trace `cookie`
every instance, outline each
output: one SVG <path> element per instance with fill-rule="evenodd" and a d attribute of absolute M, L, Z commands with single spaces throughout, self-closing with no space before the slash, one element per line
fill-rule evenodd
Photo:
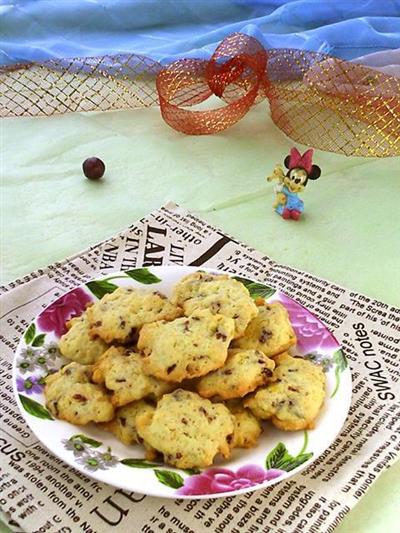
<path fill-rule="evenodd" d="M 114 409 L 106 390 L 102 386 L 91 383 L 92 366 L 88 365 L 81 365 L 75 362 L 72 362 L 53 374 L 46 378 L 44 393 L 48 410 L 57 418 L 79 425 L 84 425 L 90 422 L 106 422 L 111 420 L 114 416 Z"/>
<path fill-rule="evenodd" d="M 54 373 L 49 374 L 45 379 L 46 388 L 47 387 L 63 382 L 76 383 L 91 383 L 93 369 L 93 365 L 83 365 L 76 362 L 72 362 L 67 364 Z"/>
<path fill-rule="evenodd" d="M 202 284 L 212 282 L 218 279 L 225 280 L 230 277 L 227 275 L 217 275 L 201 271 L 197 271 L 184 277 L 175 285 L 171 299 L 172 303 L 182 306 L 184 302 L 198 295 L 199 290 Z"/>
<path fill-rule="evenodd" d="M 244 406 L 250 408 L 254 415 L 262 419 L 270 419 L 275 426 L 282 430 L 293 431 L 314 428 L 314 422 L 323 404 L 325 396 L 325 386 L 326 380 L 325 375 L 320 367 L 305 359 L 291 357 L 287 352 L 276 357 L 276 367 L 273 374 L 273 382 L 262 388 L 244 401 Z"/>
<path fill-rule="evenodd" d="M 173 385 L 159 380 L 144 373 L 143 368 L 142 359 L 140 355 L 123 347 L 110 347 L 95 364 L 93 367 L 93 382 L 101 384 L 105 383 L 106 388 L 113 392 L 111 399 L 114 406 L 122 406 L 134 401 L 147 397 L 151 397 L 157 399 L 167 392 L 173 390 Z"/>
<path fill-rule="evenodd" d="M 248 409 L 243 407 L 242 402 L 232 401 L 225 403 L 234 417 L 234 429 L 233 440 L 231 444 L 232 448 L 250 448 L 255 446 L 263 430 L 260 420 L 254 416 L 252 412 Z"/>
<path fill-rule="evenodd" d="M 243 337 L 234 341 L 232 346 L 236 348 L 261 350 L 269 357 L 274 356 L 287 350 L 292 346 L 296 344 L 297 340 L 294 331 L 290 322 L 288 313 L 285 307 L 279 302 L 267 303 L 259 307 L 258 316 L 253 319 L 248 326 Z"/>
<path fill-rule="evenodd" d="M 214 404 L 195 393 L 179 389 L 173 392 L 164 396 L 158 403 L 154 412 L 138 415 L 136 419 L 137 433 L 151 446 L 163 454 L 165 462 L 179 468 L 203 468 L 211 465 L 215 456 L 220 453 L 225 457 L 229 457 L 231 449 L 230 443 L 233 437 L 234 425 L 234 417 L 223 404 Z"/>
<path fill-rule="evenodd" d="M 182 307 L 186 316 L 189 316 L 196 311 L 204 309 L 208 309 L 215 314 L 220 314 L 232 318 L 235 323 L 235 329 L 234 338 L 238 338 L 242 336 L 251 320 L 258 315 L 258 309 L 250 295 L 248 289 L 240 282 L 226 275 L 218 275 L 201 272 L 196 272 L 185 277 L 175 286 L 172 297 L 172 302 Z"/>
<path fill-rule="evenodd" d="M 132 341 L 138 330 L 145 324 L 160 320 L 172 320 L 182 315 L 182 311 L 178 306 L 174 305 L 161 293 L 140 290 L 130 287 L 120 287 L 111 294 L 107 294 L 99 301 L 87 309 L 87 313 L 90 326 L 90 336 L 99 337 L 108 343 L 127 343 Z"/>
<path fill-rule="evenodd" d="M 145 372 L 163 380 L 179 382 L 203 375 L 222 366 L 227 358 L 229 344 L 233 338 L 234 328 L 233 319 L 204 310 L 196 312 L 189 317 L 180 318 L 170 322 L 162 321 L 144 325 L 140 332 L 138 343 L 138 348 L 143 354 L 143 366 Z"/>
<path fill-rule="evenodd" d="M 67 323 L 68 331 L 59 339 L 59 349 L 62 355 L 68 359 L 83 364 L 92 364 L 108 349 L 108 345 L 100 338 L 93 339 L 89 334 L 89 324 L 86 311 L 79 317 L 73 318 Z"/>
<path fill-rule="evenodd" d="M 197 390 L 200 395 L 206 398 L 210 398 L 215 396 L 224 400 L 241 397 L 253 391 L 258 387 L 265 384 L 271 377 L 275 364 L 273 360 L 268 358 L 264 353 L 257 350 L 231 350 L 228 351 L 228 357 L 223 367 L 216 370 L 201 378 L 198 383 Z"/>
<path fill-rule="evenodd" d="M 127 445 L 131 445 L 137 443 L 143 443 L 143 439 L 138 435 L 136 425 L 136 417 L 141 414 L 151 413 L 155 410 L 154 406 L 143 400 L 133 402 L 117 409 L 115 418 L 111 421 L 101 425 L 102 429 L 110 431 L 122 442 Z"/>

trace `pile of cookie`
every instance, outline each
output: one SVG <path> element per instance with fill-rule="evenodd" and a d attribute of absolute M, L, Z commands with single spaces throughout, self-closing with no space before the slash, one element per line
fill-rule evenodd
<path fill-rule="evenodd" d="M 174 288 L 171 299 L 160 293 L 122 286 L 92 305 L 80 316 L 69 321 L 67 333 L 60 338 L 59 347 L 63 357 L 73 361 L 46 378 L 45 393 L 47 409 L 56 417 L 81 426 L 93 422 L 112 433 L 125 444 L 143 444 L 148 459 L 162 458 L 164 462 L 180 468 L 201 468 L 211 465 L 217 453 L 229 458 L 232 448 L 249 448 L 255 446 L 262 431 L 261 420 L 269 420 L 280 429 L 290 431 L 312 428 L 325 398 L 325 377 L 320 367 L 307 360 L 289 355 L 288 349 L 296 344 L 296 338 L 285 307 L 278 302 L 254 301 L 243 283 L 226 275 L 196 272 L 181 279 Z"/>

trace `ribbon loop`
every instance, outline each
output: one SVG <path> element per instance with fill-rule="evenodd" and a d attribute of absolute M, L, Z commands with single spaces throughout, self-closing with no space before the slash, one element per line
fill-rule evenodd
<path fill-rule="evenodd" d="M 260 43 L 256 39 L 240 34 L 234 34 L 223 40 L 217 48 L 209 61 L 193 60 L 178 61 L 162 69 L 157 77 L 157 87 L 162 115 L 165 121 L 176 130 L 189 134 L 205 134 L 214 133 L 225 130 L 242 118 L 260 95 L 265 96 L 264 90 L 266 86 L 265 70 L 267 63 L 267 53 Z M 226 102 L 227 106 L 205 111 L 190 111 L 183 108 L 206 99 L 213 94 Z"/>
<path fill-rule="evenodd" d="M 232 58 L 220 67 L 216 64 L 212 65 L 213 69 L 210 68 L 207 73 L 208 84 L 215 96 L 222 97 L 226 87 L 237 80 L 242 74 L 245 68 L 240 58 Z"/>

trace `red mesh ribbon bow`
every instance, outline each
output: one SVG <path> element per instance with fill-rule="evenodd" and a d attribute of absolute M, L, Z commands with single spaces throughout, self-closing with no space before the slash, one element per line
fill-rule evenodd
<path fill-rule="evenodd" d="M 242 118 L 254 103 L 258 97 L 265 98 L 268 82 L 266 76 L 267 52 L 257 40 L 242 34 L 233 34 L 220 44 L 209 61 L 186 59 L 177 61 L 160 71 L 157 78 L 157 86 L 161 111 L 164 120 L 173 128 L 187 134 L 203 134 L 216 133 L 229 127 Z M 186 108 L 207 100 L 212 94 L 225 101 L 227 105 L 213 110 L 193 111 Z"/>
<path fill-rule="evenodd" d="M 242 118 L 253 104 L 266 97 L 269 101 L 273 122 L 292 139 L 307 145 L 348 155 L 379 156 L 400 154 L 400 80 L 363 66 L 318 53 L 291 49 L 266 50 L 255 38 L 242 34 L 233 34 L 222 41 L 209 61 L 186 59 L 177 61 L 162 69 L 157 77 L 157 88 L 162 116 L 171 127 L 186 134 L 205 134 L 216 133 L 228 128 Z M 225 102 L 226 106 L 205 110 L 190 110 L 191 106 L 207 100 L 213 94 Z"/>

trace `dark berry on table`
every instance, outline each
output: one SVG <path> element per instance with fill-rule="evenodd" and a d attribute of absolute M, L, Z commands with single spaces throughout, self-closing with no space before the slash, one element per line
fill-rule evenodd
<path fill-rule="evenodd" d="M 85 176 L 89 179 L 95 180 L 100 178 L 104 175 L 105 171 L 105 165 L 102 160 L 96 157 L 90 157 L 83 162 L 82 167 Z"/>

